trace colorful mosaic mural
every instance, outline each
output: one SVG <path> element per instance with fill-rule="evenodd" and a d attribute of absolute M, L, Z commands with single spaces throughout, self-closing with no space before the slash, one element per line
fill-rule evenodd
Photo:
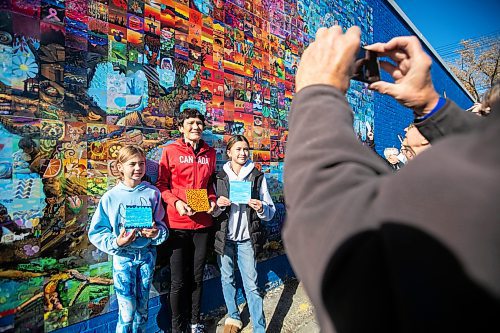
<path fill-rule="evenodd" d="M 287 137 L 287 117 L 294 90 L 294 78 L 301 53 L 311 40 L 319 27 L 337 24 L 347 27 L 355 24 L 362 27 L 363 44 L 372 43 L 372 10 L 364 0 L 313 1 L 304 0 L 12 0 L 0 3 L 0 98 L 0 307 L 1 331 L 49 331 L 79 322 L 106 312 L 113 293 L 110 259 L 90 244 L 86 235 L 88 224 L 101 195 L 117 182 L 116 155 L 121 146 L 131 143 L 142 145 L 147 150 L 148 164 L 147 174 L 155 181 L 160 149 L 180 135 L 174 125 L 174 117 L 186 107 L 196 107 L 205 114 L 209 123 L 204 134 L 205 140 L 216 149 L 219 166 L 223 163 L 225 141 L 231 134 L 243 134 L 251 141 L 251 157 L 266 174 L 271 193 L 278 208 L 275 218 L 266 226 L 271 234 L 262 260 L 283 252 L 279 233 L 285 216 L 282 188 L 284 150 Z M 367 133 L 373 130 L 373 97 L 364 84 L 354 81 L 348 97 L 355 110 L 355 129 L 361 140 L 367 140 Z M 213 265 L 207 265 L 207 279 L 217 274 Z"/>

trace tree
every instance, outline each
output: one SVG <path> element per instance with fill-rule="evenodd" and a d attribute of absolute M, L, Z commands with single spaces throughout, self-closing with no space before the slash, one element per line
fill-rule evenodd
<path fill-rule="evenodd" d="M 499 69 L 500 57 L 500 44 L 496 38 L 492 41 L 484 43 L 484 41 L 462 40 L 460 43 L 462 48 L 457 51 L 460 56 L 453 61 L 448 63 L 451 70 L 477 101 L 479 101 L 484 91 L 490 88 L 494 83 L 500 79 Z"/>

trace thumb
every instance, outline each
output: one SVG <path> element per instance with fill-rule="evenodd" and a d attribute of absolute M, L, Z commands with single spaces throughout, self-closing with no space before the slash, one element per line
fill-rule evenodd
<path fill-rule="evenodd" d="M 379 93 L 388 95 L 393 96 L 396 88 L 395 84 L 383 81 L 376 81 L 378 82 L 371 83 L 368 88 L 375 91 L 379 92 Z"/>
<path fill-rule="evenodd" d="M 126 232 L 125 228 L 122 228 L 119 235 L 120 237 L 124 237 Z"/>

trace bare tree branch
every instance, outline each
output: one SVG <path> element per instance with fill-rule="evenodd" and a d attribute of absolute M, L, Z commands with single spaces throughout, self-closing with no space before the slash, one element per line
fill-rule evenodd
<path fill-rule="evenodd" d="M 479 101 L 483 92 L 491 87 L 494 83 L 500 79 L 499 71 L 500 61 L 499 43 L 495 42 L 486 46 L 480 44 L 471 40 L 462 40 L 460 43 L 462 48 L 456 52 L 460 55 L 454 62 L 448 62 L 449 67 L 458 79 L 477 101 Z"/>

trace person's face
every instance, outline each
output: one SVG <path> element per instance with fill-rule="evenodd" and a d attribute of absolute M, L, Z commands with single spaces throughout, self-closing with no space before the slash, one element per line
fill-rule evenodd
<path fill-rule="evenodd" d="M 130 187 L 134 187 L 140 183 L 142 178 L 145 173 L 145 160 L 141 155 L 136 155 L 122 163 L 117 163 L 118 170 L 123 174 L 123 180 L 126 185 Z"/>
<path fill-rule="evenodd" d="M 422 135 L 416 127 L 412 126 L 405 129 L 406 133 L 406 137 L 403 141 L 403 145 L 407 148 L 404 152 L 407 158 L 409 159 L 413 158 L 425 150 L 430 147 L 428 140 Z"/>
<path fill-rule="evenodd" d="M 203 122 L 201 119 L 197 118 L 189 118 L 184 120 L 183 125 L 179 127 L 179 129 L 183 135 L 186 142 L 193 142 L 198 143 L 201 138 L 204 127 Z"/>
<path fill-rule="evenodd" d="M 235 143 L 234 143 L 230 150 L 229 149 L 227 153 L 230 160 L 232 162 L 241 165 L 245 164 L 249 157 L 249 148 L 246 142 L 244 141 L 240 141 Z"/>
<path fill-rule="evenodd" d="M 396 164 L 400 161 L 399 160 L 396 155 L 389 155 L 387 159 L 391 164 Z"/>

